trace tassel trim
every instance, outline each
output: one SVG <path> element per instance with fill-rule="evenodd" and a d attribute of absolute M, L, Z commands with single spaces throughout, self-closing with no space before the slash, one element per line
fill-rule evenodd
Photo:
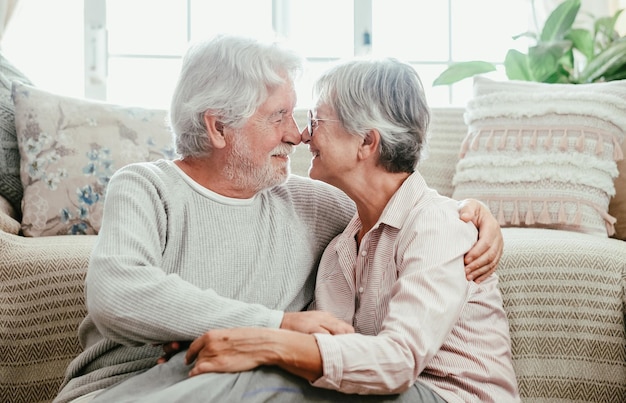
<path fill-rule="evenodd" d="M 613 145 L 613 152 L 612 157 L 615 162 L 624 159 L 621 142 L 617 135 L 607 132 L 601 132 L 593 129 L 581 128 L 560 128 L 512 129 L 492 127 L 488 129 L 481 129 L 468 132 L 461 145 L 460 158 L 464 157 L 469 149 L 479 151 L 481 144 L 481 139 L 485 136 L 484 146 L 487 151 L 493 151 L 495 147 L 499 150 L 505 150 L 509 144 L 509 138 L 514 137 L 510 146 L 519 151 L 523 149 L 526 143 L 524 138 L 528 136 L 527 147 L 534 151 L 543 136 L 542 146 L 545 150 L 553 150 L 556 142 L 559 151 L 566 152 L 572 148 L 579 152 L 584 152 L 587 142 L 595 141 L 594 153 L 599 156 L 604 154 L 605 148 L 605 142 Z M 560 137 L 554 139 L 555 135 Z"/>
<path fill-rule="evenodd" d="M 551 149 L 553 146 L 553 132 L 551 128 L 548 132 L 548 134 L 544 142 L 544 148 L 547 150 Z"/>
<path fill-rule="evenodd" d="M 529 226 L 537 224 L 548 225 L 556 224 L 569 225 L 578 227 L 582 225 L 582 213 L 581 204 L 591 207 L 603 218 L 608 236 L 615 235 L 615 228 L 616 218 L 610 215 L 600 206 L 594 203 L 580 200 L 576 202 L 576 212 L 568 217 L 565 208 L 565 203 L 571 203 L 572 199 L 561 199 L 555 198 L 550 200 L 518 197 L 519 198 L 504 198 L 485 200 L 488 205 L 492 205 L 496 202 L 498 207 L 495 215 L 500 226 L 504 226 L 508 224 L 514 226 L 524 225 Z M 504 201 L 508 201 L 513 203 L 513 210 L 511 214 L 510 220 L 506 221 L 504 210 Z M 559 207 L 556 213 L 556 218 L 554 221 L 549 210 L 548 203 L 559 203 Z M 526 211 L 522 220 L 520 216 L 519 207 L 519 203 L 524 203 L 526 207 Z M 533 208 L 542 202 L 542 208 L 536 216 Z"/>

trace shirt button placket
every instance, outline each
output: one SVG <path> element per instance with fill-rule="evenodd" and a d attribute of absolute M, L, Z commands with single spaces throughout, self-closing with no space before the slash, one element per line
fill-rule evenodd
<path fill-rule="evenodd" d="M 363 293 L 364 291 L 364 287 L 360 285 L 361 284 L 363 283 L 363 276 L 365 272 L 365 268 L 367 264 L 367 250 L 363 249 L 360 253 L 362 258 L 361 261 L 359 269 L 361 275 L 359 277 L 359 287 L 358 290 L 359 294 Z"/>

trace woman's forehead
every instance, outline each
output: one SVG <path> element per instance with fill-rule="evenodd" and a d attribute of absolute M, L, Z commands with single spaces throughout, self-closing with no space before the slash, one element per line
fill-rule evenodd
<path fill-rule="evenodd" d="M 323 103 L 319 103 L 317 104 L 316 105 L 314 111 L 319 114 L 330 114 L 334 113 L 334 110 L 328 105 Z"/>

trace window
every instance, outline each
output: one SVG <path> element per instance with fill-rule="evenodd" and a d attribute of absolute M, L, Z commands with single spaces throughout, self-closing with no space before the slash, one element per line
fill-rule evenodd
<path fill-rule="evenodd" d="M 83 0 L 20 0 L 2 36 L 2 53 L 36 85 L 53 92 L 74 96 L 83 96 L 85 87 L 84 74 L 85 54 L 83 22 Z"/>
<path fill-rule="evenodd" d="M 3 52 L 38 85 L 56 92 L 77 96 L 85 96 L 125 104 L 167 108 L 180 66 L 181 58 L 189 42 L 224 31 L 253 36 L 278 35 L 307 58 L 307 69 L 297 88 L 300 106 L 309 106 L 311 84 L 320 72 L 338 59 L 367 54 L 398 57 L 413 64 L 423 79 L 430 105 L 464 104 L 471 94 L 471 80 L 448 87 L 431 87 L 432 80 L 451 62 L 476 59 L 502 62 L 507 49 L 514 47 L 525 50 L 527 43 L 512 37 L 529 29 L 530 0 L 320 0 L 313 1 L 291 0 L 131 0 L 21 0 L 3 40 Z"/>

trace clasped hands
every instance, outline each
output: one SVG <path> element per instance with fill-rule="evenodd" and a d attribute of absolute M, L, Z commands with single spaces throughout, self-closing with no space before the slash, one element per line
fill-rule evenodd
<path fill-rule="evenodd" d="M 243 328 L 220 329 L 210 330 L 191 342 L 171 342 L 163 345 L 164 354 L 157 360 L 159 364 L 165 363 L 174 355 L 188 347 L 185 358 L 187 364 L 195 364 L 188 375 L 193 376 L 209 372 L 238 372 L 250 370 L 259 366 L 276 364 L 280 358 L 280 352 L 281 343 L 278 336 L 290 336 L 277 329 L 247 327 Z M 320 333 L 337 334 L 354 333 L 354 327 L 326 312 L 318 311 L 304 311 L 302 312 L 285 312 L 283 318 L 280 329 L 306 334 Z"/>

